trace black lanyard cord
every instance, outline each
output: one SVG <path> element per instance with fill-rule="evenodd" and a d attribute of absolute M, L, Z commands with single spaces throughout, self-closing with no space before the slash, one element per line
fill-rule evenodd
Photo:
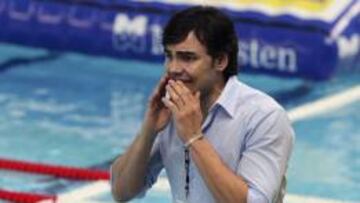
<path fill-rule="evenodd" d="M 190 189 L 190 178 L 189 174 L 190 170 L 190 158 L 189 149 L 187 148 L 186 147 L 184 151 L 185 155 L 185 170 L 186 174 L 185 181 L 185 191 L 186 199 L 188 198 Z"/>

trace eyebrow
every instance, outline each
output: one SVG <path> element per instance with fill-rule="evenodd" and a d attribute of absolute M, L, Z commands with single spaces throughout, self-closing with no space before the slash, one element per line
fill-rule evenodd
<path fill-rule="evenodd" d="M 183 55 L 192 56 L 196 56 L 197 54 L 195 52 L 191 51 L 176 51 L 175 54 L 178 55 Z M 171 54 L 171 51 L 168 49 L 164 49 L 164 53 L 167 54 Z"/>
<path fill-rule="evenodd" d="M 177 51 L 176 54 L 179 55 L 191 56 L 195 56 L 198 55 L 194 52 L 190 51 Z"/>

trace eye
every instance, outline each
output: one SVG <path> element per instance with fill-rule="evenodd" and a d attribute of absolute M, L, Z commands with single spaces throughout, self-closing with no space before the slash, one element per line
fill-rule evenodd
<path fill-rule="evenodd" d="M 192 55 L 190 55 L 184 54 L 186 55 L 181 55 L 180 58 L 182 61 L 187 62 L 191 62 L 197 59 L 196 58 L 196 57 Z"/>

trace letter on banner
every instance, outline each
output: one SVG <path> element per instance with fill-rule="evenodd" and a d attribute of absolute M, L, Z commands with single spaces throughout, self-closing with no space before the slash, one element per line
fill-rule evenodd
<path fill-rule="evenodd" d="M 146 16 L 140 15 L 135 17 L 131 19 L 125 14 L 118 14 L 115 19 L 113 27 L 113 44 L 114 48 L 118 50 L 123 52 L 131 50 L 135 52 L 141 53 L 145 51 L 146 41 L 146 32 L 148 20 Z"/>
<path fill-rule="evenodd" d="M 39 21 L 43 23 L 52 24 L 60 24 L 61 22 L 64 18 L 65 14 L 64 12 L 58 5 L 50 3 L 46 3 L 42 4 L 39 4 L 38 13 L 37 13 Z"/>
<path fill-rule="evenodd" d="M 159 24 L 154 24 L 150 26 L 151 33 L 152 38 L 151 53 L 154 55 L 162 55 L 163 53 L 163 48 L 161 40 L 162 39 L 162 35 L 163 31 L 161 25 Z"/>
<path fill-rule="evenodd" d="M 29 21 L 35 11 L 35 5 L 33 5 L 37 2 L 28 1 L 20 3 L 12 2 L 9 3 L 9 15 L 11 19 L 22 21 Z"/>
<path fill-rule="evenodd" d="M 74 6 L 73 6 L 70 8 L 68 20 L 70 25 L 71 25 L 78 28 L 91 28 L 91 27 L 94 23 L 96 18 L 96 14 L 93 10 L 89 8 L 85 8 Z"/>
<path fill-rule="evenodd" d="M 346 58 L 350 56 L 354 56 L 360 52 L 360 36 L 355 34 L 349 37 L 342 36 L 338 38 L 337 43 L 339 51 L 339 57 L 342 58 Z"/>

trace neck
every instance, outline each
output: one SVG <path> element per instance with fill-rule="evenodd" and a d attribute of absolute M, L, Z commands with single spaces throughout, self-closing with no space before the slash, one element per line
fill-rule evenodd
<path fill-rule="evenodd" d="M 216 83 L 218 85 L 216 85 L 211 89 L 208 92 L 201 96 L 201 107 L 204 118 L 205 119 L 210 109 L 219 97 L 225 86 L 225 85 L 224 81 L 223 81 Z"/>

